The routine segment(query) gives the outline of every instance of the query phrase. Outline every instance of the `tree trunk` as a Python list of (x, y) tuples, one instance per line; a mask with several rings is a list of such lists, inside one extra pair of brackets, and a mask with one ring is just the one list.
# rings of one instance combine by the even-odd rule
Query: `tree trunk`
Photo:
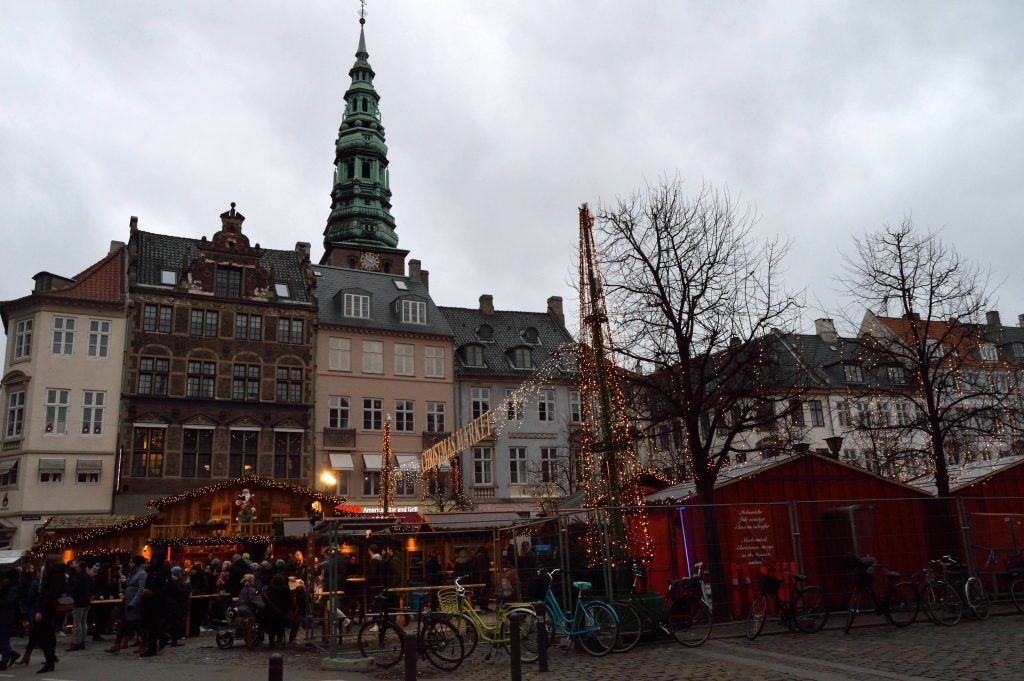
[(728, 612), (728, 584), (726, 580), (719, 536), (716, 509), (714, 505), (714, 480), (697, 480), (696, 487), (701, 507), (701, 515), (706, 551), (705, 561), (711, 578), (713, 607), (716, 620), (725, 619)]

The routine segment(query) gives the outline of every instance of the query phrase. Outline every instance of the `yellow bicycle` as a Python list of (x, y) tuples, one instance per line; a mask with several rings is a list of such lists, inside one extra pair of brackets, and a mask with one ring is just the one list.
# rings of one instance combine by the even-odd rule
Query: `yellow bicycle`
[(468, 658), (475, 650), (480, 639), (491, 645), (491, 655), (495, 649), (506, 649), (511, 643), (511, 629), (510, 616), (515, 612), (519, 618), (520, 646), (520, 659), (524, 662), (533, 662), (538, 659), (537, 630), (539, 622), (531, 604), (525, 603), (497, 603), (495, 623), (491, 624), (486, 623), (473, 608), (468, 597), (467, 589), (460, 584), (461, 578), (457, 578), (453, 589), (443, 589), (438, 592), (438, 600), (441, 613), (447, 615), (451, 623), (463, 637)]

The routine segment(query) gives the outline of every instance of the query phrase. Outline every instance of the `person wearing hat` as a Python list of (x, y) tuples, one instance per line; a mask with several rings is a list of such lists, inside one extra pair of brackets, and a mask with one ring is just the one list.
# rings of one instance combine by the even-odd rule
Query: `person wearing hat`
[(142, 618), (142, 601), (147, 575), (144, 565), (146, 561), (144, 557), (136, 555), (129, 560), (128, 569), (128, 577), (123, 596), (121, 624), (114, 645), (106, 651), (112, 654), (118, 654), (120, 650), (127, 647), (139, 632), (140, 625)]
[(192, 588), (189, 578), (189, 573), (183, 570), (181, 566), (175, 565), (170, 569), (171, 579), (167, 602), (168, 606), (167, 616), (168, 632), (171, 647), (177, 647), (183, 645), (178, 641), (185, 635), (185, 616)]

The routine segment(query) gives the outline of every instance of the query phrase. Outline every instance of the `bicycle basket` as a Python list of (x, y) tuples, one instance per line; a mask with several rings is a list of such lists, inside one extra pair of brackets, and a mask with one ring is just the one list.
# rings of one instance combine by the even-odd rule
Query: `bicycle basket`
[(782, 580), (763, 573), (761, 576), (761, 589), (764, 594), (772, 596), (777, 596), (782, 582)]
[(459, 597), (457, 593), (454, 589), (440, 589), (437, 596), (440, 611), (446, 613), (454, 613), (459, 612)]

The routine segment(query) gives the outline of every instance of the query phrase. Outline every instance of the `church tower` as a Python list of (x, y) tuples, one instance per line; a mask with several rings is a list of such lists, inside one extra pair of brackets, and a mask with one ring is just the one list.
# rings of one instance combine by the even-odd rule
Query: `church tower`
[(387, 272), (404, 275), (406, 251), (399, 249), (395, 221), (390, 212), (391, 196), (385, 134), (379, 110), (379, 96), (373, 85), (374, 72), (369, 64), (364, 31), (365, 17), (361, 17), (359, 42), (355, 62), (349, 73), (351, 83), (344, 97), (346, 104), (345, 111), (336, 142), (334, 179), (331, 210), (324, 233), (325, 252), (320, 264)]

